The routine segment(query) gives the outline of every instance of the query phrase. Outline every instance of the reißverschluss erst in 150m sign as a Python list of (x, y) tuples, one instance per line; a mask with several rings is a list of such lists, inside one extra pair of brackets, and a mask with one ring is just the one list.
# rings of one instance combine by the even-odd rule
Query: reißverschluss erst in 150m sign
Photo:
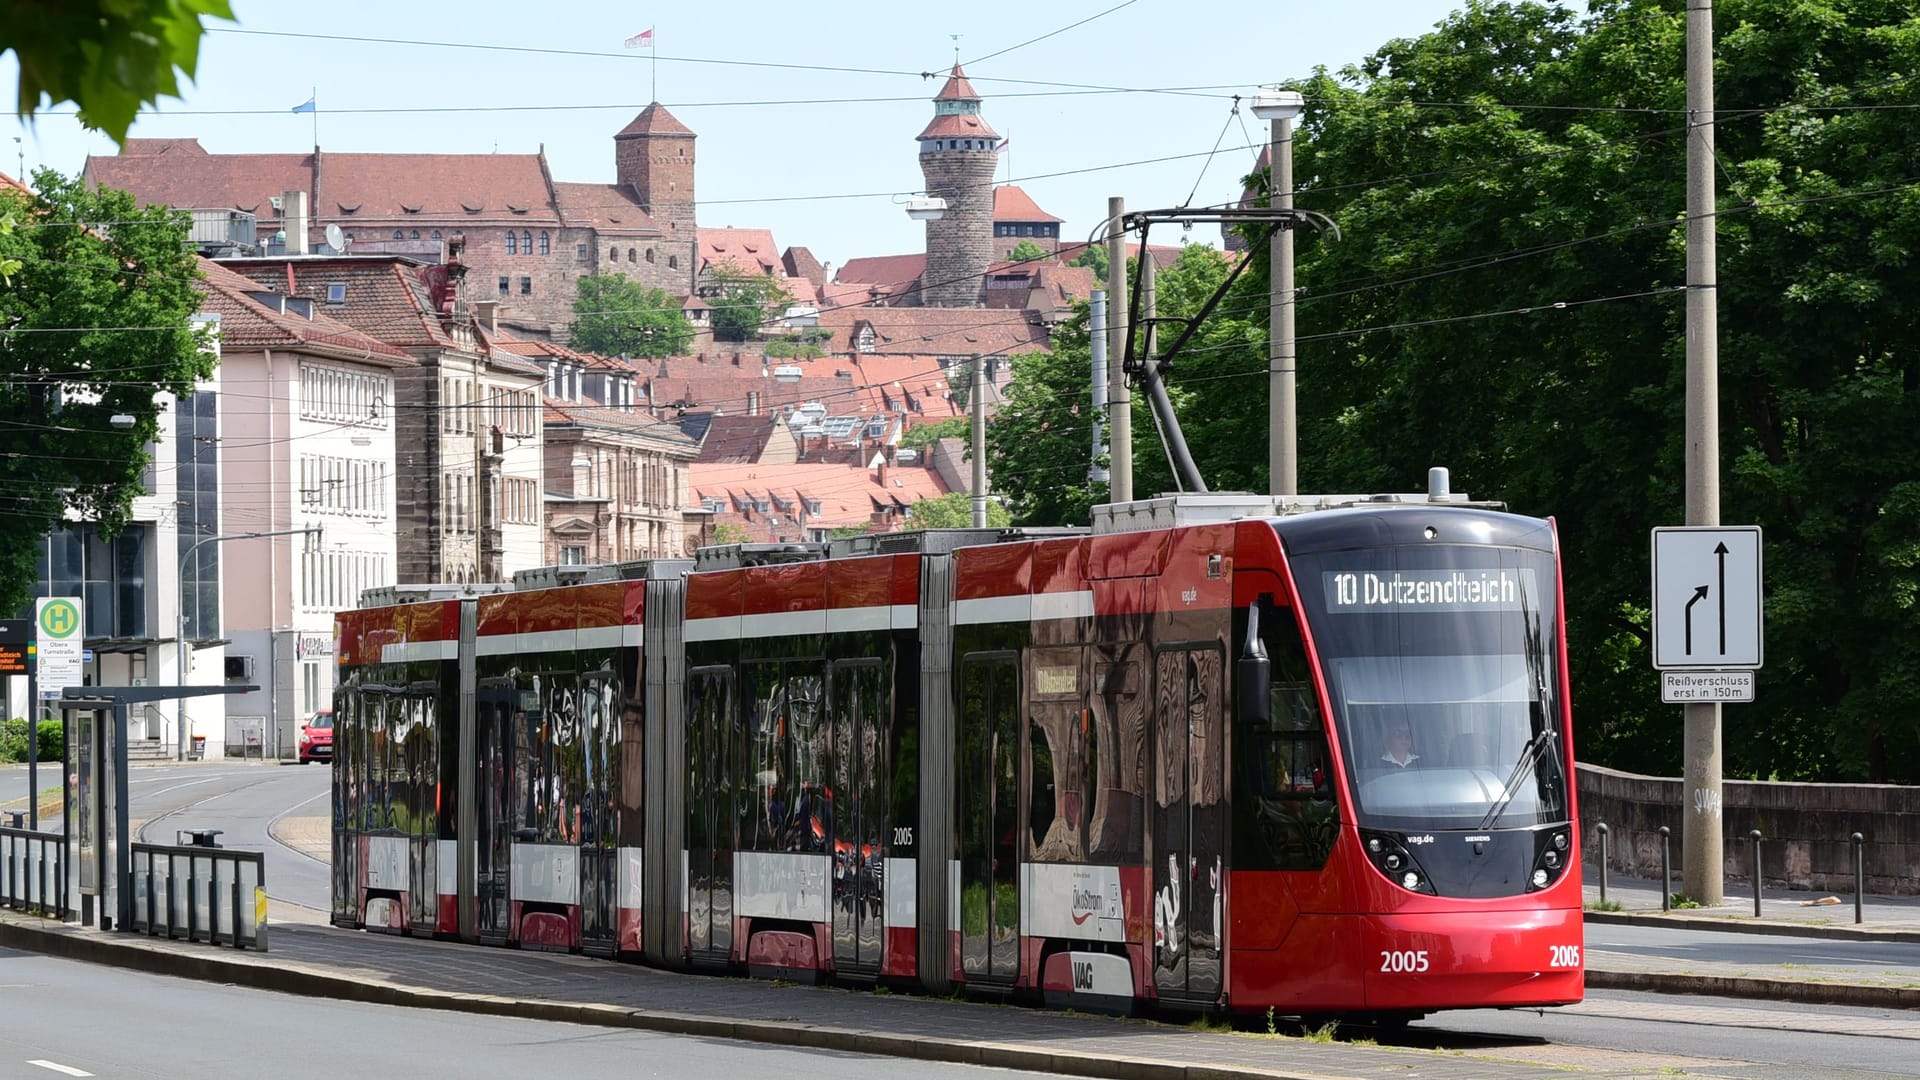
[(1763, 665), (1761, 530), (1756, 526), (1656, 527), (1652, 532), (1652, 621), (1655, 668), (1664, 671), (1662, 700), (1671, 703), (1754, 700), (1752, 671)]

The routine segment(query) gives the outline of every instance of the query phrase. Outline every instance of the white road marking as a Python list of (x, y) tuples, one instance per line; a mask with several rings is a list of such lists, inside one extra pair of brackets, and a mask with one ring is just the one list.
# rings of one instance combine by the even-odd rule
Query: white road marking
[(75, 1077), (90, 1077), (96, 1075), (89, 1072), (73, 1067), (46, 1060), (28, 1060), (28, 1064), (44, 1068)]

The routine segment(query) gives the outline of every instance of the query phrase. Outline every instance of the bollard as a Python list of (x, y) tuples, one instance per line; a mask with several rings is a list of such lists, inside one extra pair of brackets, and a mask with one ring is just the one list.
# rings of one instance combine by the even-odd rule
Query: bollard
[(1755, 829), (1750, 832), (1752, 848), (1752, 859), (1751, 866), (1753, 877), (1754, 899), (1754, 914), (1757, 919), (1761, 916), (1762, 884), (1761, 861), (1761, 848), (1763, 837), (1761, 830)]
[(1863, 846), (1865, 837), (1859, 832), (1855, 832), (1850, 835), (1853, 848), (1855, 879), (1855, 924), (1863, 923), (1863, 906), (1865, 883)]
[(1670, 868), (1670, 829), (1666, 826), (1660, 826), (1659, 831), (1661, 843), (1662, 893), (1661, 899), (1663, 912), (1670, 911), (1672, 892)]
[(1600, 851), (1599, 870), (1599, 898), (1601, 906), (1605, 908), (1607, 902), (1608, 870), (1608, 826), (1603, 822), (1597, 825)]

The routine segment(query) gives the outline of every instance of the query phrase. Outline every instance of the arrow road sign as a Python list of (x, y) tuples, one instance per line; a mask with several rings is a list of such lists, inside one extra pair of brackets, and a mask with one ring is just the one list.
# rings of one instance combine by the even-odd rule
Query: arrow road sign
[(1753, 526), (1657, 527), (1652, 532), (1652, 581), (1654, 665), (1657, 669), (1691, 669), (1714, 670), (1758, 669), (1763, 663), (1761, 529)]

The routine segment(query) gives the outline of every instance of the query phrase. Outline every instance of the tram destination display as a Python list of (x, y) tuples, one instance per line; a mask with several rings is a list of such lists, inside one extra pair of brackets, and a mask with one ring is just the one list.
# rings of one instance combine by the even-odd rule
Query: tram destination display
[(1527, 597), (1537, 596), (1531, 568), (1460, 569), (1372, 571), (1325, 571), (1322, 576), (1327, 611), (1331, 613), (1372, 613), (1392, 611), (1429, 612), (1512, 612), (1522, 610)]

